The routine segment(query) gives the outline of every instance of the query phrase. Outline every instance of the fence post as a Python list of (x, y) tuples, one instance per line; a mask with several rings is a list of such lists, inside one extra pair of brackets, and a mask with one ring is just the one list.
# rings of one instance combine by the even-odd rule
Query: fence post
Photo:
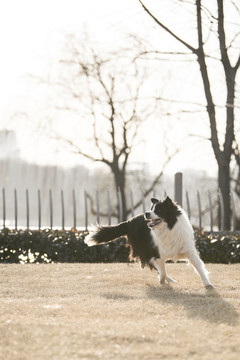
[(130, 191), (130, 197), (131, 211), (131, 215), (133, 218), (134, 214), (134, 201), (132, 189), (128, 190)]
[(213, 231), (213, 213), (212, 200), (210, 191), (208, 191), (209, 204), (210, 214), (210, 230)]
[(179, 172), (175, 174), (175, 200), (181, 207), (182, 205), (182, 174), (183, 173)]
[(123, 209), (122, 200), (122, 196), (120, 188), (118, 188), (118, 194), (119, 210), (119, 217), (118, 215), (119, 219), (119, 222), (122, 222), (123, 220)]
[(197, 191), (198, 208), (199, 216), (199, 228), (201, 231), (202, 227), (202, 216), (201, 201), (199, 191)]
[(61, 202), (62, 218), (62, 230), (64, 230), (65, 226), (65, 216), (64, 201), (64, 194), (62, 189), (61, 191)]
[(147, 212), (146, 211), (146, 207), (145, 202), (144, 192), (142, 190), (142, 205), (143, 213)]
[(76, 200), (75, 191), (74, 188), (72, 193), (73, 197), (73, 228), (76, 229)]
[(88, 210), (87, 197), (87, 193), (85, 189), (84, 191), (84, 201), (85, 217), (85, 229), (87, 232), (88, 228)]
[(96, 218), (97, 224), (100, 224), (100, 209), (99, 196), (99, 192), (97, 189), (96, 194), (96, 202), (97, 212), (97, 216)]
[(17, 198), (17, 191), (18, 190), (14, 189), (14, 207), (15, 223), (15, 230), (17, 230), (18, 213)]
[(26, 226), (28, 230), (29, 228), (29, 196), (28, 189), (26, 189)]
[(50, 188), (49, 193), (49, 201), (50, 217), (50, 228), (52, 231), (53, 225), (53, 204), (52, 195), (52, 191)]
[(6, 205), (5, 192), (5, 188), (2, 189), (3, 206), (3, 228), (5, 228), (6, 222)]
[(41, 194), (39, 188), (38, 190), (38, 227), (40, 231), (41, 228)]
[(111, 205), (110, 194), (109, 190), (107, 191), (107, 195), (108, 211), (108, 224), (110, 227), (111, 223), (111, 213), (112, 213), (111, 209)]
[(234, 231), (235, 233), (236, 229), (236, 215), (235, 204), (232, 190), (230, 193), (231, 197), (232, 217), (232, 231)]
[(187, 211), (189, 219), (191, 219), (191, 211), (189, 198), (188, 191), (186, 191), (186, 197)]

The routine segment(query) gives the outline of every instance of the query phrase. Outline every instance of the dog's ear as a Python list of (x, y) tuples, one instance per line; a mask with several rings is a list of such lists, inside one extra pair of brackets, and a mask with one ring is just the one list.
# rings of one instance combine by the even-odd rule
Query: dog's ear
[(151, 198), (152, 205), (153, 204), (155, 204), (159, 202), (159, 200), (155, 198)]
[(172, 204), (172, 201), (170, 197), (168, 195), (165, 200), (166, 203), (168, 204)]

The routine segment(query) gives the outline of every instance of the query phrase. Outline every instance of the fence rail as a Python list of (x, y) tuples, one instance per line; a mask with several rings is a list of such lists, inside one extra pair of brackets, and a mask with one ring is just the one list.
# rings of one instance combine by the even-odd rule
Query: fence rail
[[(60, 213), (58, 210), (56, 204), (54, 205), (52, 190), (50, 188), (48, 198), (43, 197), (47, 200), (48, 215), (48, 222), (43, 226), (52, 229), (54, 228), (54, 213), (59, 213), (59, 218), (56, 222), (55, 227), (63, 229), (68, 228), (87, 230), (93, 222), (100, 224), (102, 220), (101, 208), (101, 204), (105, 204), (106, 211), (105, 212), (104, 221), (111, 225), (113, 217), (118, 222), (123, 221), (123, 216), (122, 195), (119, 189), (117, 193), (118, 212), (117, 219), (113, 212), (113, 204), (112, 197), (109, 190), (104, 194), (99, 194), (98, 189), (95, 193), (93, 201), (95, 205), (94, 215), (90, 209), (90, 194), (85, 190), (83, 190), (83, 203), (80, 210), (82, 215), (81, 224), (78, 220), (78, 211), (77, 207), (78, 201), (75, 190), (72, 190), (72, 200), (70, 205), (68, 204), (67, 211), (71, 210), (72, 216), (71, 222), (66, 223), (65, 191), (61, 190), (59, 195), (60, 197)], [(192, 223), (200, 229), (206, 228), (203, 224), (203, 217), (208, 218), (207, 222), (207, 230), (211, 232), (216, 231), (221, 231), (225, 230), (224, 225), (224, 210), (222, 194), (219, 189), (218, 196), (218, 209), (213, 204), (212, 192), (208, 191), (207, 196), (208, 202), (206, 215), (206, 208), (203, 212), (202, 200), (199, 191), (196, 192), (197, 212), (193, 218), (190, 196), (187, 190), (185, 193), (186, 210)], [(150, 197), (156, 197), (155, 189), (149, 198), (145, 198), (143, 192), (141, 198), (141, 207), (135, 210), (134, 193), (130, 188), (129, 193), (130, 210), (128, 216), (133, 216), (141, 212), (145, 212), (147, 208), (146, 204), (150, 202)], [(19, 229), (19, 209), (18, 198), (19, 192), (15, 188), (13, 191), (13, 219), (11, 227)], [(25, 190), (25, 222), (21, 221), (20, 228), (30, 228), (31, 217), (29, 189)], [(181, 206), (183, 201), (182, 178), (178, 173), (175, 177), (175, 198)], [(34, 227), (40, 229), (43, 227), (42, 220), (42, 203), (42, 193), (38, 188), (37, 193), (37, 226)], [(7, 228), (7, 214), (8, 216), (6, 189), (2, 188), (2, 224), (3, 228)], [(231, 193), (232, 225), (232, 231), (236, 231), (237, 221), (237, 213), (235, 205), (233, 193)], [(214, 225), (214, 211), (221, 215), (216, 226), (216, 219)], [(90, 221), (90, 217), (95, 220)]]

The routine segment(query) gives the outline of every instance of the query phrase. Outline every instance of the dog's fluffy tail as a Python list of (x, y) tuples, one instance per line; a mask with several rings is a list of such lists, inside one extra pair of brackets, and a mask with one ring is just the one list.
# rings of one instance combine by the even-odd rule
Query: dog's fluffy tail
[(91, 246), (109, 242), (122, 236), (127, 235), (128, 229), (128, 222), (127, 221), (121, 223), (117, 225), (109, 226), (98, 226), (95, 231), (91, 232), (88, 236), (87, 235), (84, 241), (88, 246)]

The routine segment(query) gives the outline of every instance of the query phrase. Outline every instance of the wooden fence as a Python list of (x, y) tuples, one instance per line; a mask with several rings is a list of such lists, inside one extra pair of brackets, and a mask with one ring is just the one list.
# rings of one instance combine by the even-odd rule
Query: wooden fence
[[(81, 223), (78, 223), (77, 205), (78, 201), (76, 197), (75, 190), (72, 190), (72, 199), (71, 203), (66, 210), (65, 201), (65, 194), (63, 190), (60, 191), (60, 208), (59, 217), (54, 224), (53, 215), (56, 209), (54, 204), (52, 191), (50, 188), (47, 201), (48, 203), (48, 224), (42, 222), (42, 195), (40, 190), (37, 190), (37, 226), (34, 227), (39, 229), (47, 227), (51, 229), (56, 228), (67, 229), (71, 228), (76, 229), (87, 230), (91, 224), (97, 223), (101, 225), (103, 217), (101, 210), (101, 205), (105, 202), (105, 214), (103, 222), (111, 225), (114, 218), (114, 222), (121, 222), (123, 218), (122, 205), (122, 198), (120, 190), (116, 195), (119, 204), (117, 214), (113, 212), (113, 198), (109, 191), (103, 194), (96, 191), (93, 197), (85, 190), (83, 190), (83, 200), (81, 208), (82, 218)], [(201, 195), (197, 190), (196, 195), (197, 212), (193, 215), (190, 197), (188, 191), (183, 192), (182, 181), (182, 173), (175, 174), (174, 198), (182, 207), (184, 197), (185, 209), (188, 214), (190, 219), (194, 225), (200, 229), (205, 229), (206, 227), (203, 223), (203, 216), (206, 222), (208, 231), (221, 231), (225, 230), (224, 225), (224, 210), (222, 194), (219, 189), (217, 205), (213, 203), (212, 194), (208, 191), (207, 197), (208, 203), (203, 210)], [(25, 225), (22, 220), (20, 225), (19, 223), (18, 191), (14, 188), (13, 193), (13, 213), (11, 224), (9, 225), (7, 209), (7, 201), (5, 187), (2, 190), (2, 228), (10, 227), (15, 229), (32, 228), (30, 224), (31, 217), (30, 210), (29, 190), (25, 189)], [(130, 217), (145, 211), (150, 207), (150, 198), (156, 196), (155, 191), (146, 199), (142, 192), (141, 206), (135, 209), (134, 193), (131, 189), (129, 192), (130, 206)], [(236, 231), (237, 216), (233, 194), (231, 192), (232, 224), (232, 231)], [(66, 223), (66, 211), (70, 210), (71, 206), (72, 219), (71, 223)], [(95, 205), (94, 214), (90, 204), (90, 197)], [(216, 215), (214, 218), (214, 212), (217, 213), (217, 225), (216, 222)], [(162, 194), (166, 197), (166, 191)], [(44, 198), (46, 202), (46, 196)]]

